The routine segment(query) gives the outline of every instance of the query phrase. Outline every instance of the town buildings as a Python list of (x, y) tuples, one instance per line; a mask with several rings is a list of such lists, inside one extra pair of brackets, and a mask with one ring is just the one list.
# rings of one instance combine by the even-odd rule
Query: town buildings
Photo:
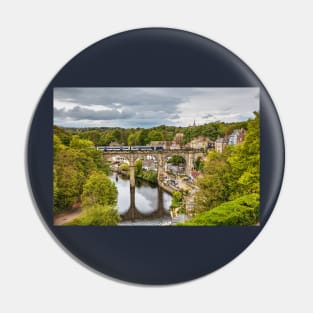
[(233, 145), (235, 145), (243, 141), (245, 137), (246, 133), (246, 130), (243, 128), (239, 129), (235, 129), (231, 135), (229, 136), (228, 140), (228, 144)]
[(188, 142), (185, 146), (185, 147), (195, 149), (206, 149), (210, 146), (209, 145), (213, 144), (213, 141), (212, 141), (206, 137), (200, 136), (193, 138), (189, 143)]
[(170, 147), (172, 143), (172, 141), (151, 141), (150, 145), (153, 146), (162, 146), (164, 150), (170, 149)]
[(215, 142), (215, 150), (218, 152), (222, 152), (227, 145), (236, 145), (244, 141), (246, 133), (246, 130), (243, 128), (239, 129), (235, 129), (232, 133), (232, 134), (223, 138), (219, 137), (217, 139)]

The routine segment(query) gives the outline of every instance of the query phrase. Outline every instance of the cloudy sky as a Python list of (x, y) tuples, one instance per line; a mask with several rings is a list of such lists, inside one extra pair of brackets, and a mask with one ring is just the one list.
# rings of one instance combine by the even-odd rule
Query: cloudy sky
[(191, 125), (195, 119), (197, 125), (215, 121), (222, 121), (229, 122), (246, 120), (253, 116), (253, 111), (259, 111), (259, 88), (54, 88), (54, 124), (59, 126), (68, 127), (144, 127), (146, 128), (161, 125), (186, 126)]

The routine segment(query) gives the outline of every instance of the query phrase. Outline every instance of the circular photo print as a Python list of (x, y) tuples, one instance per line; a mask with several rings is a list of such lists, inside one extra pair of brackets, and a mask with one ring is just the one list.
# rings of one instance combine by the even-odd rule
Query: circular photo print
[(274, 105), (261, 82), (245, 63), (221, 45), (195, 34), (173, 29), (149, 28), (124, 32), (105, 39), (84, 50), (64, 66), (47, 87), (36, 109), (29, 134), (28, 151), (28, 172), (33, 194), (44, 222), (64, 248), (88, 267), (117, 279), (144, 284), (170, 284), (194, 279), (218, 269), (239, 255), (261, 231), (272, 211), (280, 190), (284, 167), (284, 145), (281, 127)]

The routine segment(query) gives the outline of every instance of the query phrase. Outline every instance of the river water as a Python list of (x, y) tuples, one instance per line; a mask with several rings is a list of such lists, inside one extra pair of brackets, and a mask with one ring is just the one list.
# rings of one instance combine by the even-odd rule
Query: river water
[[(148, 225), (154, 226), (165, 225), (171, 222), (171, 218), (169, 214), (170, 207), (172, 199), (172, 196), (166, 192), (155, 186), (145, 181), (139, 180), (136, 179), (135, 198), (135, 204), (137, 211), (147, 216), (147, 218), (141, 219), (136, 219), (132, 221), (123, 221), (118, 225), (133, 226)], [(116, 184), (118, 191), (118, 201), (117, 206), (118, 212), (122, 215), (128, 211), (130, 207), (130, 183), (128, 179), (120, 175), (116, 176), (113, 172), (110, 176), (110, 179)], [(158, 207), (160, 201), (163, 201), (164, 214), (160, 217), (155, 218), (149, 217), (150, 214), (157, 211)]]

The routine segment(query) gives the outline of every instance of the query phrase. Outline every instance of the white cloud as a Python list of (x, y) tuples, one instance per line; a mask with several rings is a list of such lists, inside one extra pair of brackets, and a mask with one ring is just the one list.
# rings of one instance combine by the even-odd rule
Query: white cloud
[(56, 88), (54, 94), (54, 106), (55, 112), (54, 123), (61, 126), (82, 127), (95, 126), (144, 127), (156, 126), (161, 124), (170, 125), (188, 126), (195, 120), (198, 125), (218, 120), (228, 122), (245, 120), (253, 116), (253, 111), (259, 111), (259, 88)]

